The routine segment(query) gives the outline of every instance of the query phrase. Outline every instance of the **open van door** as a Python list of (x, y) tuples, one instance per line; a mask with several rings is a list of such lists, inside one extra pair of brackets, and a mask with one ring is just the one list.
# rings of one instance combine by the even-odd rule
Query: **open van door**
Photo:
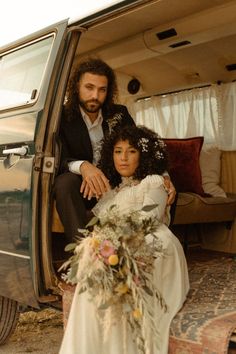
[(40, 265), (39, 256), (41, 247), (38, 236), (37, 201), (40, 190), (40, 177), (43, 155), (43, 147), (47, 124), (47, 119), (50, 113), (50, 106), (57, 83), (57, 76), (64, 59), (64, 49), (67, 44), (67, 20), (65, 20), (0, 50), (0, 172), (1, 180), (0, 203), (0, 298), (15, 300), (20, 303), (37, 307), (40, 290)]

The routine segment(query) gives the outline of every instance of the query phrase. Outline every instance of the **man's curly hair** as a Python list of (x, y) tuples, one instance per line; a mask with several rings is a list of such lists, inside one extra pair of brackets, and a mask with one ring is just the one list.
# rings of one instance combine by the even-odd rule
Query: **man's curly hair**
[(113, 105), (118, 93), (117, 83), (115, 74), (113, 70), (110, 66), (100, 59), (96, 58), (87, 58), (79, 63), (74, 70), (69, 82), (65, 107), (67, 119), (71, 120), (76, 117), (79, 109), (79, 99), (77, 91), (77, 85), (81, 78), (85, 73), (91, 73), (97, 75), (106, 76), (108, 81), (107, 94), (106, 98), (103, 105), (103, 111), (109, 113), (111, 105)]
[(101, 157), (98, 166), (104, 173), (109, 180), (111, 185), (113, 188), (117, 186), (121, 183), (121, 177), (115, 168), (113, 158), (114, 145), (115, 146), (117, 142), (128, 140), (130, 145), (135, 148), (140, 152), (140, 159), (138, 168), (137, 168), (133, 177), (138, 180), (142, 180), (148, 175), (156, 174), (161, 175), (168, 169), (167, 153), (165, 144), (161, 138), (153, 131), (143, 126), (127, 126), (114, 132), (110, 135), (103, 139), (101, 153)]

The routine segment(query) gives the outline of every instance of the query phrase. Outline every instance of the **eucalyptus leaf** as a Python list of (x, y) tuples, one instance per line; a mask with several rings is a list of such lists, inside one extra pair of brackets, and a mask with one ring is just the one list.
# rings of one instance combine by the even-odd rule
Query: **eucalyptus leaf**
[(124, 312), (128, 312), (132, 311), (132, 309), (129, 303), (123, 303), (123, 307), (122, 305), (123, 309)]
[(97, 224), (99, 219), (99, 218), (95, 216), (93, 217), (92, 218), (88, 223), (86, 226), (87, 227), (91, 227)]
[(79, 294), (81, 294), (87, 290), (85, 289), (87, 288), (84, 287), (80, 288), (80, 289), (78, 293)]
[(139, 273), (139, 271), (135, 260), (132, 259), (132, 263), (134, 270), (135, 274), (138, 275)]
[(65, 247), (65, 251), (68, 252), (74, 250), (77, 245), (76, 243), (69, 243), (71, 244), (67, 244)]
[(107, 310), (105, 309), (109, 308), (110, 304), (111, 303), (107, 302), (105, 303), (104, 303), (100, 305), (99, 305), (98, 309), (103, 310)]
[(70, 269), (70, 279), (72, 279), (76, 278), (77, 271), (78, 267), (77, 265), (73, 265)]
[(58, 270), (58, 272), (59, 272), (66, 269), (70, 264), (71, 263), (69, 259), (67, 262), (66, 260)]
[(153, 296), (153, 292), (149, 287), (145, 286), (144, 285), (143, 289), (148, 295)]
[(128, 274), (126, 281), (127, 286), (130, 288), (131, 288), (132, 283), (132, 279)]
[(87, 277), (87, 282), (89, 287), (92, 287), (93, 285), (93, 280), (89, 277)]
[(148, 212), (152, 210), (158, 206), (158, 204), (152, 204), (150, 205), (146, 205), (140, 210), (146, 211), (144, 212)]
[[(83, 234), (83, 236), (87, 236), (89, 234), (89, 230), (82, 228), (78, 228), (77, 230), (79, 234)], [(84, 237), (78, 236), (75, 238), (79, 241), (81, 241), (83, 238)]]

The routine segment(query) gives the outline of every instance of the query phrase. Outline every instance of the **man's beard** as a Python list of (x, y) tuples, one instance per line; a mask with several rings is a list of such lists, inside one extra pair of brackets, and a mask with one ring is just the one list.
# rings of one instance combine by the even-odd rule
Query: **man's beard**
[(84, 109), (83, 110), (89, 113), (95, 113), (99, 111), (102, 106), (102, 103), (100, 101), (96, 100), (92, 100), (84, 101), (79, 98), (79, 102), (80, 106)]

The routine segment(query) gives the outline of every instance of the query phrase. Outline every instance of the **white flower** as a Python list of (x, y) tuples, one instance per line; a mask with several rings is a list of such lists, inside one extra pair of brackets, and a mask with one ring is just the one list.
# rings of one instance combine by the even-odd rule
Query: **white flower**
[(140, 138), (138, 142), (138, 146), (140, 147), (142, 152), (148, 152), (148, 147), (149, 139), (147, 138)]
[(158, 151), (155, 152), (155, 157), (158, 159), (164, 159), (164, 156), (162, 152)]
[(161, 139), (157, 139), (159, 140), (155, 141), (154, 145), (155, 153), (155, 157), (158, 159), (164, 159), (164, 155), (162, 151), (160, 151), (160, 149), (164, 149), (165, 148), (165, 144), (163, 140)]
[(117, 124), (121, 121), (123, 117), (122, 113), (116, 113), (113, 117), (107, 120), (108, 125), (109, 129), (109, 133), (112, 133)]

